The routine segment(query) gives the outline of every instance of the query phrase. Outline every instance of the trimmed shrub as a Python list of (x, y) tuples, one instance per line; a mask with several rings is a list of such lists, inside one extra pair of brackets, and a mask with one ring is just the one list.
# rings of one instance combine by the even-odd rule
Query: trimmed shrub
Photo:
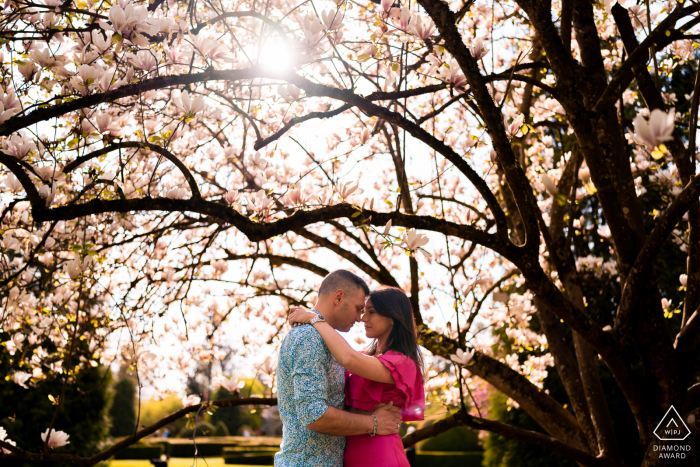
[(115, 454), (114, 459), (144, 460), (147, 460), (159, 458), (164, 452), (164, 446), (160, 444), (135, 444)]
[(279, 447), (260, 446), (260, 447), (247, 446), (225, 447), (222, 454), (224, 459), (225, 464), (259, 465), (274, 465), (274, 456), (279, 451)]

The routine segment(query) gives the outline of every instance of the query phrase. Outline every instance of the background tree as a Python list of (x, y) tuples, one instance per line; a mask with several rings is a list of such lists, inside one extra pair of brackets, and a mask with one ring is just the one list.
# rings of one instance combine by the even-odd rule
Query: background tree
[(113, 391), (114, 393), (112, 403), (109, 410), (109, 414), (111, 418), (111, 423), (110, 432), (111, 436), (119, 437), (126, 436), (133, 434), (136, 427), (136, 386), (132, 378), (126, 377), (122, 377), (114, 386)]
[[(429, 393), (459, 411), (405, 438), (408, 445), (461, 424), (532, 444), (585, 465), (691, 465), (694, 453), (681, 460), (661, 458), (654, 428), (672, 405), (697, 432), (700, 335), (700, 214), (696, 135), (700, 92), (694, 30), (700, 6), (696, 1), (629, 3), (514, 1), (295, 2), (175, 1), (98, 3), (78, 1), (34, 3), (10, 0), (3, 5), (0, 36), (4, 42), (0, 164), (4, 173), (2, 221), (2, 326), (15, 384), (35, 387), (59, 372), (64, 382), (55, 414), (83, 368), (119, 360), (132, 367), (149, 383), (165, 370), (187, 371), (198, 363), (223, 359), (236, 343), (235, 356), (260, 356), (256, 372), (275, 382), (269, 348), (281, 341), (289, 305), (313, 303), (313, 291), (328, 270), (343, 265), (359, 271), (371, 282), (403, 287), (410, 295), (424, 348), (436, 357), (427, 373)], [(189, 395), (182, 410), (95, 456), (70, 459), (89, 466), (179, 417), (204, 409), (197, 395)], [(490, 391), (497, 391), (532, 420), (498, 420), (498, 409), (487, 404)], [(19, 448), (0, 440), (0, 447), (25, 458), (63, 460), (59, 445), (28, 451), (18, 438)], [(56, 351), (36, 356), (27, 350), (46, 340)], [(219, 406), (248, 405), (252, 399), (241, 397), (211, 402)], [(634, 421), (634, 437), (617, 420), (627, 409)], [(234, 391), (237, 380), (221, 377), (215, 384)], [(544, 386), (551, 369), (562, 385)]]

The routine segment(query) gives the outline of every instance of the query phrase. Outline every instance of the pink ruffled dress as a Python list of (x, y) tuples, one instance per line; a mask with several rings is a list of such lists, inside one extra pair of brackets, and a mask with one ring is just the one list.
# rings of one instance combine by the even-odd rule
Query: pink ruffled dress
[[(394, 406), (402, 408), (402, 421), (411, 421), (424, 420), (425, 396), (422, 375), (416, 363), (408, 357), (396, 351), (389, 351), (377, 358), (389, 369), (396, 384), (381, 383), (369, 380), (347, 371), (345, 388), (346, 396), (346, 405), (362, 410), (373, 411), (376, 404), (392, 402)], [(365, 467), (369, 466), (394, 467), (410, 467), (399, 435), (379, 436), (366, 435), (348, 436), (344, 453), (344, 467)]]

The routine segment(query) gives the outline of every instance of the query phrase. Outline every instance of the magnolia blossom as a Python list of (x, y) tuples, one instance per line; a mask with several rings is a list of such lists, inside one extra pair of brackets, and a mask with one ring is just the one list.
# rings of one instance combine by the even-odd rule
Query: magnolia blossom
[(381, 0), (381, 6), (385, 13), (389, 13), (392, 8), (392, 6), (394, 2), (394, 0)]
[(342, 199), (346, 199), (353, 194), (358, 195), (364, 192), (359, 186), (359, 182), (355, 181), (350, 181), (346, 182), (339, 182), (335, 189), (338, 194)]
[(681, 286), (686, 287), (687, 285), (687, 275), (685, 274), (681, 274), (679, 278), (679, 283), (680, 281)]
[(485, 46), (481, 38), (477, 38), (472, 44), (469, 48), (472, 56), (477, 60), (481, 59), (488, 53), (490, 49)]
[(385, 226), (383, 231), (382, 234), (383, 236), (387, 236), (389, 233), (392, 226), (392, 220), (389, 220)]
[(549, 192), (553, 195), (557, 195), (558, 193), (556, 186), (550, 177), (547, 173), (542, 173), (540, 179), (542, 183)]
[(56, 185), (55, 180), (51, 186), (47, 185), (42, 186), (38, 191), (39, 195), (44, 199), (47, 207), (51, 206), (55, 197), (56, 191)]
[(246, 384), (245, 381), (240, 380), (232, 375), (229, 379), (223, 376), (219, 376), (214, 378), (213, 379), (212, 384), (213, 388), (223, 388), (232, 393), (239, 389), (243, 388)]
[(26, 81), (30, 81), (38, 70), (34, 62), (28, 61), (23, 64), (18, 65), (18, 70), (22, 75)]
[(369, 140), (371, 135), (369, 129), (365, 128), (362, 132), (361, 135), (360, 140), (362, 144), (366, 144)]
[(513, 137), (517, 135), (519, 131), (522, 126), (524, 120), (524, 116), (521, 114), (514, 119), (509, 125), (507, 121), (508, 117), (504, 115), (504, 125), (508, 136)]
[(7, 120), (16, 114), (21, 110), (21, 103), (16, 97), (15, 92), (6, 92), (0, 85), (0, 124)]
[[(16, 446), (16, 442), (13, 441), (7, 438), (7, 433), (4, 427), (0, 427), (0, 441), (2, 441), (13, 446)], [(12, 454), (9, 450), (4, 448), (0, 448), (0, 453), (5, 454)]]
[(131, 55), (129, 61), (131, 63), (136, 67), (144, 70), (149, 71), (153, 70), (161, 59), (161, 55), (160, 51), (155, 54), (150, 51), (146, 50), (141, 50), (135, 55)]
[(405, 235), (401, 244), (409, 250), (415, 250), (425, 245), (429, 242), (429, 238), (426, 234), (417, 233), (415, 229), (410, 229)]
[(166, 193), (166, 197), (170, 199), (184, 199), (187, 195), (187, 189), (183, 187), (174, 187)]
[(235, 190), (230, 190), (223, 195), (223, 199), (228, 203), (232, 205), (233, 205), (237, 202), (240, 197), (240, 195), (239, 191)]
[(33, 49), (30, 53), (30, 57), (40, 66), (44, 68), (48, 68), (56, 62), (56, 58), (52, 54), (51, 50), (45, 48), (43, 49)]
[[(47, 429), (41, 436), (42, 441), (46, 442), (49, 448), (53, 449), (64, 446), (71, 443), (68, 439), (70, 435), (62, 431), (57, 431), (52, 428), (49, 436), (49, 429)], [(47, 435), (49, 439), (47, 442)]]
[(321, 22), (319, 18), (315, 18), (309, 15), (304, 18), (302, 25), (302, 29), (304, 34), (304, 45), (307, 47), (315, 47), (324, 35), (324, 26)]
[(611, 236), (611, 231), (608, 225), (605, 225), (597, 229), (597, 233), (602, 237), (606, 238), (610, 238)]
[(184, 407), (187, 407), (196, 405), (200, 403), (201, 402), (201, 398), (199, 396), (195, 395), (190, 395), (182, 398), (182, 403)]
[(324, 25), (328, 30), (335, 30), (339, 29), (343, 26), (344, 12), (337, 10), (326, 10), (321, 13), (321, 18)]
[(444, 64), (439, 70), (439, 74), (441, 78), (449, 83), (456, 88), (462, 87), (467, 83), (465, 75), (460, 74), (461, 70), (457, 62), (453, 61), (449, 64)]
[(673, 306), (672, 302), (673, 301), (666, 298), (662, 298), (661, 301), (662, 307), (664, 310), (668, 310)]
[(436, 28), (434, 22), (429, 18), (424, 19), (418, 15), (414, 15), (411, 19), (409, 23), (409, 30), (413, 35), (422, 40), (425, 40), (432, 36)]
[(199, 95), (192, 99), (187, 91), (185, 91), (180, 94), (180, 96), (173, 99), (174, 104), (182, 111), (189, 115), (193, 115), (203, 110), (205, 106), (202, 95)]
[(312, 187), (308, 186), (304, 188), (298, 187), (290, 190), (285, 198), (285, 203), (293, 206), (298, 205), (304, 205), (308, 203), (312, 196)]
[(26, 384), (26, 383), (31, 377), (31, 375), (27, 373), (23, 372), (15, 372), (12, 377), (13, 382), (18, 385), (28, 390), (28, 386)]
[(104, 73), (99, 67), (82, 64), (77, 68), (78, 73), (69, 80), (73, 88), (73, 89), (84, 95), (88, 94), (89, 91), (95, 87), (102, 73)]
[(99, 23), (102, 28), (106, 30), (113, 30), (119, 34), (123, 38), (128, 39), (135, 44), (143, 46), (148, 46), (148, 41), (140, 34), (143, 33), (153, 35), (158, 32), (158, 26), (151, 23), (149, 19), (149, 12), (145, 6), (135, 6), (130, 2), (119, 2), (119, 5), (113, 5), (110, 10), (109, 17), (111, 26), (103, 22)]
[(7, 138), (3, 139), (1, 152), (15, 157), (22, 160), (28, 156), (31, 152), (36, 151), (36, 144), (23, 132), (18, 132)]
[(392, 8), (390, 14), (390, 15), (395, 26), (400, 29), (405, 31), (408, 30), (412, 15), (410, 10), (404, 7), (400, 9), (398, 8)]
[(275, 201), (269, 197), (264, 189), (261, 189), (253, 195), (248, 198), (250, 202), (253, 206), (254, 211), (260, 213), (266, 211), (271, 205)]
[(651, 147), (657, 147), (665, 142), (673, 139), (673, 133), (675, 125), (675, 109), (672, 109), (667, 113), (659, 109), (653, 110), (648, 121), (639, 113), (635, 118), (633, 122), (635, 130), (635, 136), (637, 140)]
[(193, 46), (193, 52), (198, 52), (214, 61), (222, 61), (230, 63), (235, 63), (235, 58), (229, 51), (225, 49), (223, 44), (219, 41), (207, 38), (202, 35), (193, 36), (192, 34), (188, 35), (188, 40)]
[(461, 349), (457, 349), (455, 354), (450, 354), (450, 359), (454, 362), (460, 365), (466, 366), (472, 359), (475, 353), (475, 349), (465, 351)]
[(113, 120), (111, 115), (105, 112), (100, 112), (95, 116), (94, 120), (96, 124), (96, 129), (101, 133), (110, 133), (116, 135), (121, 131), (121, 127)]
[(77, 258), (65, 264), (65, 270), (71, 279), (75, 279), (77, 277), (83, 272), (89, 269), (92, 264), (93, 260), (93, 256), (87, 256), (81, 261)]
[(20, 182), (15, 175), (10, 173), (11, 174), (8, 174), (4, 181), (4, 183), (12, 192), (16, 192), (22, 190), (23, 188), (22, 184)]

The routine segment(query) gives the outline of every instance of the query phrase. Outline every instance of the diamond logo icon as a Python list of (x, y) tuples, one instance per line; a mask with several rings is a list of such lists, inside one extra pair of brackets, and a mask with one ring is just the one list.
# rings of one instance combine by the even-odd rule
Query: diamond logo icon
[(681, 441), (686, 439), (691, 433), (689, 429), (673, 405), (671, 406), (664, 416), (654, 432), (658, 439), (664, 441)]

